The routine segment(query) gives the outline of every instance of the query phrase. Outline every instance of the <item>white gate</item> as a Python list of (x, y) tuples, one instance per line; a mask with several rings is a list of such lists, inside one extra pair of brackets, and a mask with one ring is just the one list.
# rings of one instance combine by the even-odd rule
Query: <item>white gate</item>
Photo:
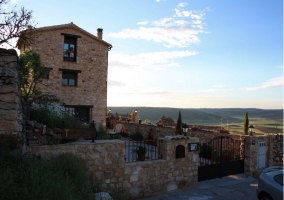
[(258, 143), (258, 168), (263, 168), (265, 167), (266, 159), (266, 141), (262, 141)]

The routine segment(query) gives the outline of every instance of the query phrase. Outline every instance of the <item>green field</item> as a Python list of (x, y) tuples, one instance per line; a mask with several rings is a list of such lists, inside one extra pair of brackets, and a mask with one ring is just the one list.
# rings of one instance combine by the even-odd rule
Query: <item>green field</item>
[(111, 108), (113, 114), (126, 114), (132, 112), (136, 109), (138, 110), (138, 115), (142, 121), (146, 119), (150, 120), (152, 124), (156, 124), (156, 123), (162, 116), (169, 117), (176, 121), (178, 116), (179, 111), (181, 111), (182, 118), (182, 122), (191, 125), (219, 126), (229, 130), (231, 133), (238, 134), (243, 134), (243, 130), (244, 116), (246, 112), (248, 112), (249, 124), (251, 124), (255, 127), (253, 131), (257, 134), (274, 133), (283, 133), (283, 109), (267, 109), (245, 108), (202, 108), (198, 109), (188, 108), (189, 109), (179, 108), (147, 107), (110, 107), (107, 109)]
[[(254, 132), (257, 134), (276, 133), (283, 133), (283, 122), (284, 121), (275, 119), (275, 120), (260, 118), (250, 118), (249, 120), (249, 124), (252, 124), (254, 127)], [(228, 128), (231, 133), (238, 134), (243, 134), (243, 122), (239, 123), (236, 123), (223, 125), (223, 126), (226, 130)], [(243, 120), (243, 117), (236, 117), (234, 118), (238, 118)]]

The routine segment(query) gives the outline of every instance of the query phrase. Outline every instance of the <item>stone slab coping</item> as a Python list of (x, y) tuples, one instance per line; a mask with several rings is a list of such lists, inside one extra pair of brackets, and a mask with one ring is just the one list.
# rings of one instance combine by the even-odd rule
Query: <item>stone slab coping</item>
[(164, 138), (160, 138), (158, 139), (163, 139), (168, 141), (171, 140), (176, 140), (187, 139), (194, 140), (199, 139), (197, 137), (193, 137), (180, 135), (175, 135), (177, 136), (165, 136)]
[(162, 159), (159, 159), (155, 160), (149, 160), (134, 162), (129, 162), (127, 163), (126, 161), (125, 166), (137, 166), (139, 164), (144, 165), (148, 164), (146, 165), (150, 165), (158, 163), (165, 163), (168, 161), (163, 159)]

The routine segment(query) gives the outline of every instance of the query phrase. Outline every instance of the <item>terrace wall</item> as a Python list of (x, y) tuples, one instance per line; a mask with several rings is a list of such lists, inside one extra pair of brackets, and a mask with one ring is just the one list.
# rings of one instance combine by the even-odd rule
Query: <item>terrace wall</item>
[[(102, 181), (105, 188), (116, 187), (122, 188), (128, 191), (132, 197), (141, 197), (153, 195), (167, 191), (169, 191), (184, 187), (192, 187), (197, 183), (198, 177), (199, 156), (197, 152), (188, 151), (187, 148), (188, 143), (194, 143), (198, 142), (198, 138), (191, 138), (190, 139), (168, 140), (164, 139), (160, 139), (161, 148), (161, 154), (163, 159), (128, 163), (125, 162), (125, 142), (121, 140), (96, 140), (94, 144), (89, 141), (72, 143), (57, 145), (31, 146), (27, 147), (27, 152), (36, 156), (39, 156), (44, 159), (49, 159), (53, 156), (56, 156), (63, 153), (71, 153), (83, 159), (90, 170), (92, 174), (93, 179)], [(177, 145), (183, 145), (185, 148), (185, 158), (176, 158), (175, 153)]]

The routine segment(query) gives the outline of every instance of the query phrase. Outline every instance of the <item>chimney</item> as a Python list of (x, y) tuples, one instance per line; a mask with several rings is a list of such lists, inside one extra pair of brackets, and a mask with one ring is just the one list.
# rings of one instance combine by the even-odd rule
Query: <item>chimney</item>
[(103, 29), (99, 28), (97, 30), (97, 37), (102, 40)]

